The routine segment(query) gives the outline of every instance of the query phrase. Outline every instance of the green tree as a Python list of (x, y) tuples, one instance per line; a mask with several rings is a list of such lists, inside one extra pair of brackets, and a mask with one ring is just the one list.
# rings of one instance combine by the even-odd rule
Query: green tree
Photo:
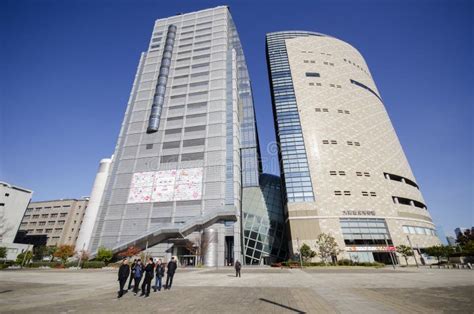
[(458, 233), (456, 241), (461, 247), (467, 244), (471, 241), (474, 241), (474, 233), (470, 230), (472, 229), (468, 229), (463, 232), (464, 233)]
[(445, 258), (449, 257), (450, 254), (454, 253), (454, 249), (450, 246), (439, 245), (425, 248), (425, 251), (428, 255), (433, 256), (437, 258), (439, 264), (441, 260), (441, 258), (445, 257)]
[(336, 256), (341, 252), (335, 239), (332, 235), (324, 233), (320, 233), (316, 241), (317, 254), (322, 260), (326, 265), (330, 259), (332, 256)]
[(0, 247), (0, 258), (5, 259), (6, 259), (7, 253), (7, 248), (5, 247)]
[(405, 245), (401, 245), (396, 247), (396, 251), (405, 258), (406, 264), (407, 266), (408, 264), (408, 257), (414, 255), (413, 250), (409, 247)]
[(300, 253), (302, 258), (305, 262), (309, 261), (310, 259), (316, 256), (316, 252), (315, 252), (312, 250), (311, 250), (310, 246), (305, 243), (304, 242), (300, 249)]
[(75, 247), (72, 245), (60, 245), (56, 250), (53, 255), (61, 260), (64, 265), (67, 262), (68, 258), (73, 256), (75, 252)]
[(47, 247), (46, 256), (50, 256), (51, 257), (50, 262), (53, 262), (54, 258), (54, 255), (58, 248), (58, 247), (54, 245), (55, 246), (49, 246)]
[(33, 250), (33, 260), (36, 261), (42, 261), (45, 255), (46, 257), (48, 250), (49, 249), (45, 246), (35, 246)]
[[(33, 253), (30, 251), (25, 251), (27, 252), (23, 252), (19, 254), (18, 254), (16, 259), (15, 264), (20, 265), (28, 265), (31, 260), (33, 256)], [(26, 253), (26, 257), (25, 255)]]
[(467, 256), (474, 256), (474, 240), (473, 240), (468, 241), (468, 242), (461, 246), (461, 251), (462, 255)]
[(105, 262), (107, 264), (112, 259), (113, 255), (113, 254), (112, 250), (110, 250), (104, 247), (100, 247), (98, 250), (96, 258), (95, 258), (96, 260)]

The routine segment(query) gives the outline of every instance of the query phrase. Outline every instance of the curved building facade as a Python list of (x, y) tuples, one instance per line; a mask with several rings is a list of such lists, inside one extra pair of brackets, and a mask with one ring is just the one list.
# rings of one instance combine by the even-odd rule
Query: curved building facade
[(390, 252), (398, 245), (412, 245), (419, 248), (439, 244), (430, 214), (394, 129), (379, 92), (363, 57), (356, 49), (344, 41), (318, 33), (294, 31), (269, 33), (266, 37), (267, 56), (279, 153), (285, 211), (291, 238), (290, 247), (295, 254), (298, 250), (296, 242), (309, 244), (314, 247), (317, 236), (321, 233), (328, 233), (334, 236), (347, 257), (361, 261), (390, 261)]

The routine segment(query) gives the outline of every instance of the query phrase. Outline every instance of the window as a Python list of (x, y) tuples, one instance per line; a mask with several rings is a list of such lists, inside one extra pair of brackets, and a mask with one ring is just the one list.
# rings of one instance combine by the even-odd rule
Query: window
[(403, 205), (412, 206), (424, 209), (427, 209), (426, 205), (418, 201), (402, 197), (394, 196), (392, 198), (394, 203)]
[(174, 141), (170, 142), (167, 142), (163, 143), (163, 149), (171, 149), (178, 148), (180, 147), (180, 143), (182, 142), (179, 141)]
[(35, 214), (34, 216), (33, 214), (33, 218), (38, 218), (41, 216), (39, 214)]
[(42, 221), (38, 223), (39, 226), (43, 226), (47, 223), (44, 221)]
[(382, 100), (378, 94), (373, 90), (367, 86), (357, 81), (351, 79), (350, 82), (355, 85), (367, 90), (368, 91), (374, 95), (380, 100), (382, 101)]
[(160, 163), (164, 164), (165, 163), (169, 163), (178, 162), (179, 157), (180, 156), (176, 154), (174, 155), (165, 155), (161, 156), (161, 158)]
[(183, 145), (183, 147), (187, 147), (196, 146), (204, 145), (205, 143), (205, 139), (203, 138), (199, 139), (184, 140)]
[(187, 127), (186, 126), (185, 131), (186, 133), (190, 132), (203, 131), (206, 129), (206, 126), (204, 125), (201, 126)]
[(197, 103), (191, 103), (187, 105), (188, 109), (196, 109), (205, 108), (207, 106), (207, 102), (201, 102)]
[(177, 128), (175, 129), (169, 129), (165, 130), (165, 135), (173, 134), (177, 134), (181, 133), (182, 129), (181, 128)]
[(59, 215), (56, 213), (52, 213), (54, 214), (51, 214), (50, 218), (55, 218)]
[(426, 227), (405, 225), (403, 226), (402, 225), (403, 232), (406, 234), (429, 235), (430, 236), (437, 236), (436, 231), (435, 229)]
[(316, 72), (306, 72), (306, 77), (320, 77), (320, 74)]
[(409, 179), (398, 175), (387, 173), (384, 172), (384, 177), (387, 179), (394, 181), (403, 182), (414, 187), (418, 189), (419, 188), (417, 184), (413, 181)]
[(49, 215), (47, 214), (42, 214), (41, 217), (44, 218), (48, 218)]
[(340, 223), (345, 244), (348, 245), (381, 245), (392, 244), (391, 238), (384, 219), (370, 218), (341, 218)]
[(204, 153), (202, 152), (200, 153), (196, 153), (182, 154), (181, 159), (181, 161), (188, 161), (199, 160), (203, 160), (204, 158)]
[(153, 148), (153, 144), (146, 144), (146, 149), (149, 150)]
[(67, 213), (60, 213), (60, 217), (66, 217), (67, 215)]

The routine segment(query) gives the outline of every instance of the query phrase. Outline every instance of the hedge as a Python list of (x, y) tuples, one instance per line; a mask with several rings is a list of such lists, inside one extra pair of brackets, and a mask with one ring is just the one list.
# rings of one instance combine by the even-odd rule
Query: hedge
[(63, 265), (59, 262), (49, 262), (44, 261), (40, 262), (33, 262), (27, 265), (32, 268), (47, 267), (55, 268), (59, 268)]
[(106, 266), (105, 262), (101, 261), (86, 261), (82, 264), (82, 268), (101, 268)]
[[(337, 265), (342, 266), (354, 266), (377, 267), (384, 267), (385, 265), (386, 264), (376, 262), (372, 263), (366, 262), (354, 262), (348, 259), (342, 259), (337, 262)], [(301, 266), (300, 262), (296, 261), (283, 261), (285, 262), (278, 263), (274, 263), (270, 266), (275, 267), (299, 267)], [(303, 266), (309, 267), (316, 266), (335, 266), (335, 264), (329, 263), (328, 264), (321, 262), (303, 262)]]

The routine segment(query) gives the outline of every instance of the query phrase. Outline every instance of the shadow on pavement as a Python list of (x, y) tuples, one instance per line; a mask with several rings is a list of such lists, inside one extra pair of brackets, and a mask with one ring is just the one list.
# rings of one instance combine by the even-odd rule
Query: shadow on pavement
[(275, 302), (264, 298), (259, 298), (259, 300), (276, 305), (284, 308), (295, 312), (298, 313), (302, 314), (307, 313), (302, 311), (301, 311), (297, 309), (291, 307), (278, 303)]

